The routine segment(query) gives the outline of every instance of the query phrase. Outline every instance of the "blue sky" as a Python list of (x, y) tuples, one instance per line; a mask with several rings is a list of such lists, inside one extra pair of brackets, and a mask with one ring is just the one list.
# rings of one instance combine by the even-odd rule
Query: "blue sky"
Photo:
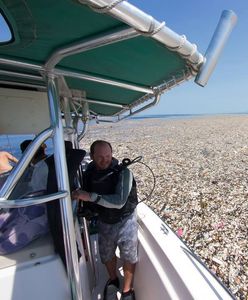
[(3, 16), (1, 14), (0, 16), (0, 29), (1, 27), (0, 34), (0, 41), (6, 42), (10, 40), (11, 40), (11, 33), (7, 24)]
[(228, 9), (232, 10), (237, 14), (238, 18), (236, 26), (231, 34), (214, 71), (207, 85), (203, 88), (194, 83), (194, 81), (186, 82), (175, 88), (162, 96), (159, 104), (155, 107), (148, 110), (143, 114), (174, 114), (209, 113), (237, 113), (244, 112), (248, 113), (248, 11), (248, 0), (214, 0), (210, 1), (196, 0), (156, 0), (152, 1), (144, 0), (130, 0), (129, 2), (133, 4), (152, 16), (159, 21), (165, 21), (168, 27), (179, 34), (185, 34), (189, 41), (196, 44), (200, 52), (204, 55), (208, 46), (219, 20), (221, 14), (224, 9)]

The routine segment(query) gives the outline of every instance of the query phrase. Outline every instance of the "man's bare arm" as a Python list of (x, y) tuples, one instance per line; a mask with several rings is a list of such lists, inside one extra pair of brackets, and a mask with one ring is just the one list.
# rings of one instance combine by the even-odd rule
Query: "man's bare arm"
[(8, 152), (4, 151), (0, 151), (0, 174), (10, 171), (12, 168), (12, 164), (11, 166), (10, 161), (16, 163), (18, 162), (17, 158), (13, 156), (13, 155)]

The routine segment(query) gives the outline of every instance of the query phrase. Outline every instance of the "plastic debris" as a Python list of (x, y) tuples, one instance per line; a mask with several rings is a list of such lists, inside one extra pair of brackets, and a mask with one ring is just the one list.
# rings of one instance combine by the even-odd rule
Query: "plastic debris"
[[(248, 190), (247, 180), (248, 168), (248, 116), (234, 116), (228, 115), (182, 119), (154, 119), (128, 120), (112, 125), (104, 123), (92, 126), (82, 144), (82, 148), (88, 150), (91, 143), (97, 139), (105, 139), (112, 143), (114, 154), (120, 161), (125, 157), (132, 158), (142, 155), (144, 160), (154, 171), (156, 178), (156, 186), (151, 199), (147, 204), (176, 232), (180, 229), (179, 233), (188, 246), (194, 251), (231, 291), (238, 300), (248, 299), (248, 263), (247, 240)], [(150, 171), (138, 163), (130, 167), (136, 179), (140, 198), (144, 199), (151, 189), (152, 181)]]
[(182, 228), (178, 228), (177, 233), (177, 234), (180, 238), (183, 234), (183, 229)]

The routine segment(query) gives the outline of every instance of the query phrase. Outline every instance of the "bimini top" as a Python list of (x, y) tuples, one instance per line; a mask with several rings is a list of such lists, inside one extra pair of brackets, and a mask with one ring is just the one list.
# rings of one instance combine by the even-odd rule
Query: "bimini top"
[(21, 86), (28, 88), (40, 90), (46, 88), (46, 77), (54, 75), (60, 79), (61, 85), (61, 93), (69, 94), (76, 101), (87, 100), (91, 114), (106, 116), (119, 116), (126, 112), (131, 114), (141, 106), (148, 101), (148, 106), (155, 103), (161, 93), (197, 74), (206, 60), (197, 50), (196, 46), (188, 41), (184, 35), (180, 36), (168, 28), (164, 22), (159, 22), (135, 7), (131, 4), (121, 0), (30, 0), (18, 0), (14, 1), (2, 0), (0, 4), (2, 16), (9, 26), (10, 38), (0, 44), (0, 82), (2, 86)]

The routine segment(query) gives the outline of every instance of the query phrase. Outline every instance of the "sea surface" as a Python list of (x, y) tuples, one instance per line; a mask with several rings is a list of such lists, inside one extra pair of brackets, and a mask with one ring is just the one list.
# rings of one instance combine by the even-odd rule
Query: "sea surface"
[[(154, 189), (150, 170), (141, 164), (134, 164), (130, 166), (136, 180), (140, 199), (145, 201), (152, 210), (164, 220), (208, 266), (234, 294), (236, 299), (247, 300), (248, 288), (247, 221), (248, 208), (247, 204), (248, 186), (247, 177), (248, 155), (248, 119), (247, 114), (224, 114), (218, 115), (190, 116), (170, 119), (175, 116), (153, 116), (149, 119), (129, 120), (115, 124), (105, 124), (101, 126), (93, 126), (88, 132), (81, 146), (88, 150), (93, 141), (100, 138), (110, 140), (114, 150), (114, 156), (120, 160), (126, 157), (133, 159), (138, 156), (143, 156), (143, 161), (154, 173), (156, 180), (156, 185)], [(152, 190), (151, 198), (146, 199)]]
[[(20, 146), (21, 142), (22, 142), (27, 139), (32, 139), (36, 136), (32, 135), (0, 135), (0, 151), (7, 151), (11, 153), (19, 159), (21, 156)], [(176, 119), (190, 119), (202, 117), (206, 116), (210, 116), (219, 115), (217, 114), (157, 114), (155, 115), (143, 115), (139, 116), (139, 115), (127, 118), (127, 120), (135, 120), (156, 119), (169, 119), (167, 120)], [(47, 154), (51, 154), (53, 152), (52, 147), (52, 143), (51, 139), (50, 139), (46, 141), (47, 148), (46, 150)], [(242, 115), (242, 113), (238, 114), (236, 115)], [(121, 121), (124, 122), (126, 121)]]
[(153, 119), (187, 119), (200, 117), (215, 116), (241, 115), (247, 115), (248, 113), (246, 112), (243, 112), (239, 113), (229, 113), (211, 114), (212, 113), (206, 114), (162, 114), (144, 115), (139, 115), (130, 117), (129, 119)]
[(154, 114), (156, 115), (151, 115), (135, 116), (128, 118), (131, 119), (164, 119), (185, 119), (197, 117), (204, 116), (206, 116), (206, 114)]
[[(0, 135), (0, 151), (7, 151), (9, 152), (17, 158), (20, 159), (20, 158), (22, 154), (20, 148), (20, 144), (25, 140), (30, 139), (32, 140), (36, 136), (32, 135)], [(47, 148), (46, 150), (47, 154), (51, 154), (52, 152), (52, 143), (51, 139), (50, 139), (46, 141)]]

